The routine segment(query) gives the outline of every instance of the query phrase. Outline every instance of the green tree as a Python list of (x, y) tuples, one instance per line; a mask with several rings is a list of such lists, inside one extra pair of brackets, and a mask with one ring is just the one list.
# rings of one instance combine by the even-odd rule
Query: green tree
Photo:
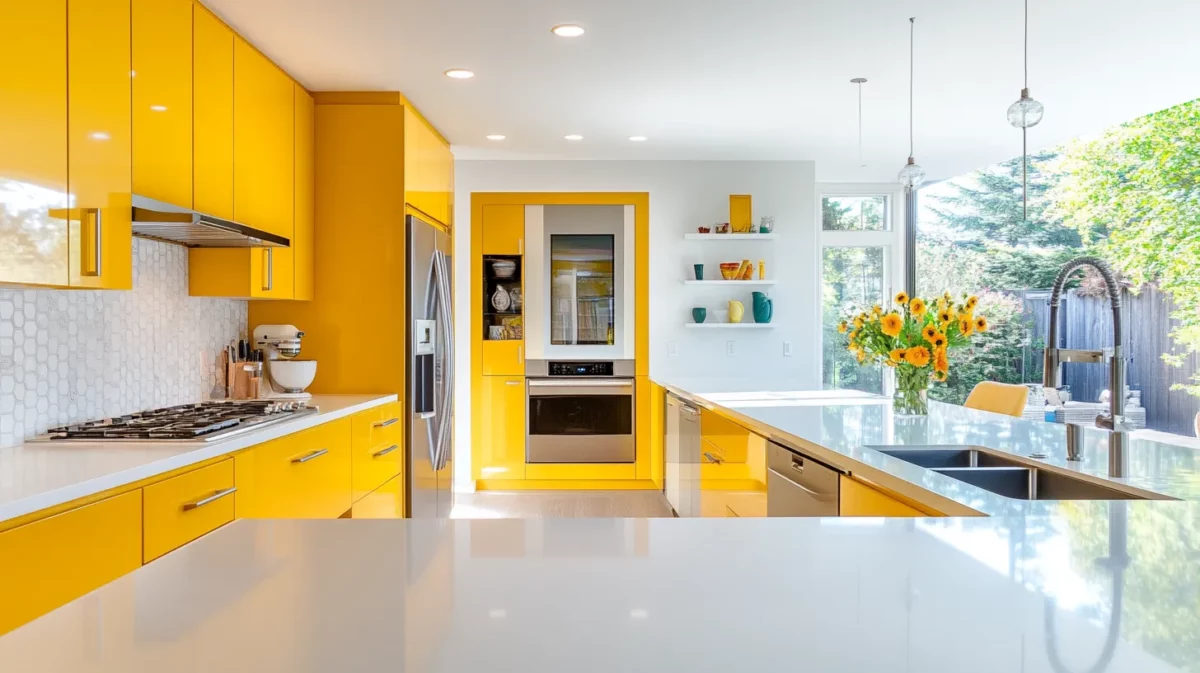
[[(1180, 322), (1171, 334), (1178, 351), (1164, 358), (1178, 365), (1186, 352), (1200, 351), (1200, 99), (1157, 112), (1110, 129), (1097, 138), (1069, 143), (1059, 168), (1062, 178), (1049, 195), (1055, 204), (1053, 214), (1090, 241), (1095, 239), (1106, 257), (1127, 276), (1135, 288), (1149, 282), (1172, 294), (1177, 310), (1172, 316)], [(1200, 385), (1178, 386), (1200, 396)], [(1200, 384), (1200, 375), (1192, 378)]]

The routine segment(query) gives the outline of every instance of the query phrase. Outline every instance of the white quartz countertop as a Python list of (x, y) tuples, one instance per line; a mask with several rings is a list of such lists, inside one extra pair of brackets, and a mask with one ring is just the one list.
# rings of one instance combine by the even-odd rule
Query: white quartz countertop
[(1200, 555), (1200, 505), (1192, 503), (1075, 502), (1052, 515), (997, 518), (903, 519), (625, 519), (237, 521), (1, 638), (0, 669), (24, 673), (197, 673), (436, 672), (789, 671), (955, 673), (1060, 673), (1065, 670), (1146, 673), (1192, 670), (1200, 659)]
[(318, 407), (319, 412), (218, 441), (204, 442), (76, 442), (72, 441), (29, 442), (17, 447), (0, 449), (0, 522), (159, 475), (334, 420), (396, 400), (397, 395), (314, 395), (309, 403)]
[[(1054, 505), (1010, 499), (882, 453), (870, 447), (907, 446), (980, 446), (1073, 473), (1093, 482), (1121, 485), (1161, 496), (1186, 500), (1200, 500), (1200, 450), (1132, 436), (1124, 477), (1109, 476), (1107, 435), (1094, 427), (1085, 430), (1084, 462), (1066, 461), (1065, 426), (978, 411), (959, 406), (932, 402), (927, 418), (896, 417), (892, 412), (890, 399), (851, 391), (799, 391), (760, 382), (707, 379), (654, 379), (657, 383), (695, 404), (721, 410), (750, 424), (774, 441), (887, 486), (886, 480), (897, 479), (986, 515), (996, 516), (1043, 511)], [(1031, 453), (1046, 453), (1046, 459), (1031, 459)]]

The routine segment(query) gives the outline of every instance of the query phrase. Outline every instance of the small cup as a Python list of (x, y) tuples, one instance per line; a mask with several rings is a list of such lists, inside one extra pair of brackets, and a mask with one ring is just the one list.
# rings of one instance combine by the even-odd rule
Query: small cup
[(694, 264), (693, 267), (695, 279), (698, 281), (703, 280), (704, 264)]
[(692, 309), (692, 316), (696, 324), (704, 323), (707, 316), (707, 309), (703, 307), (697, 307)]
[(505, 337), (505, 328), (501, 325), (491, 325), (488, 330), (489, 334), (489, 340), (503, 340)]

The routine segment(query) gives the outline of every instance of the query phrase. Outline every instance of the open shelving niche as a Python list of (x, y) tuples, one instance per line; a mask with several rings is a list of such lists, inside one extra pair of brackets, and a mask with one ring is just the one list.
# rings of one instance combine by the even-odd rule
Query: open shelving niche
[[(746, 242), (759, 241), (772, 241), (777, 239), (777, 233), (732, 233), (718, 234), (684, 233), (684, 240), (707, 241), (742, 241)], [(776, 284), (775, 279), (723, 280), (704, 280), (684, 279), (683, 284), (692, 286), (723, 287), (745, 286), (750, 287), (761, 287), (772, 286)], [(697, 323), (691, 322), (684, 325), (690, 329), (770, 329), (774, 327), (773, 323), (755, 323), (751, 322), (737, 323)]]
[[(508, 327), (516, 327), (516, 330), (508, 329), (504, 338), (499, 340), (511, 341), (523, 339), (523, 310), (513, 310), (510, 303), (510, 309), (503, 311), (496, 310), (492, 304), (492, 297), (498, 287), (503, 287), (505, 291), (510, 293), (515, 288), (519, 289), (524, 300), (523, 275), (523, 258), (519, 255), (504, 255), (491, 254), (482, 256), (483, 272), (483, 313), (482, 318), (483, 330), (482, 339), (490, 341), (498, 340), (489, 338), (489, 328), (494, 325), (505, 326), (508, 319)], [(498, 277), (492, 269), (492, 263), (497, 261), (510, 261), (515, 263), (516, 267), (511, 277)]]

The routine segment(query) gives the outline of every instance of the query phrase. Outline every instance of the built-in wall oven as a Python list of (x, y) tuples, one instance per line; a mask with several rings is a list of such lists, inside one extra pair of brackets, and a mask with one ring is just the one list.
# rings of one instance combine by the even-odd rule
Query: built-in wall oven
[(633, 361), (538, 361), (527, 361), (527, 414), (526, 459), (528, 463), (633, 463), (635, 459), (634, 415), (635, 394)]

